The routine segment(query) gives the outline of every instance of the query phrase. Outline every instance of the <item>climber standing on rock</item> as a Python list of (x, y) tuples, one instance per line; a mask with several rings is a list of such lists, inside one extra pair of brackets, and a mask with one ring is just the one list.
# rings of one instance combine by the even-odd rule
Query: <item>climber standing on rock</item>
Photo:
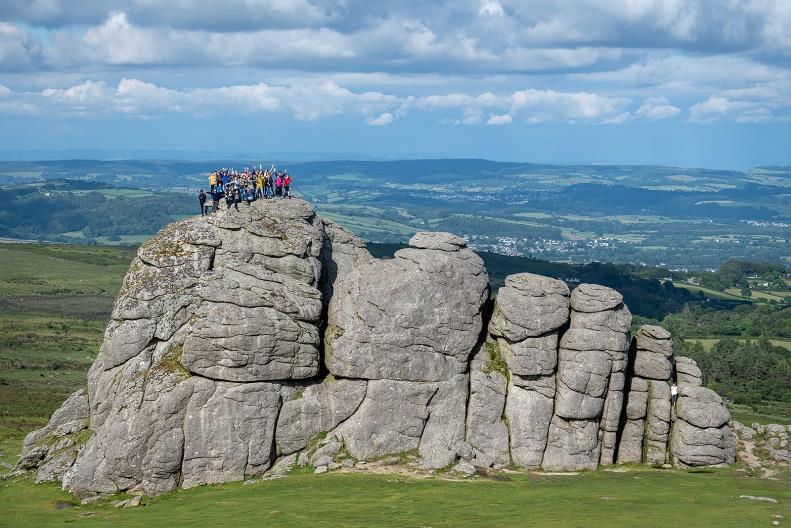
[(286, 197), (291, 198), (290, 187), (292, 180), (291, 176), (286, 172), (284, 177), (283, 179), (284, 193), (284, 197)]
[(218, 190), (216, 186), (215, 186), (214, 190), (211, 191), (212, 203), (212, 212), (214, 212), (218, 211), (221, 195), (220, 191)]
[(201, 216), (204, 216), (206, 213), (206, 206), (205, 204), (207, 199), (207, 195), (205, 193), (203, 189), (201, 189), (198, 195), (199, 203), (201, 212)]
[(255, 181), (255, 199), (261, 198), (262, 200), (264, 197), (264, 189), (265, 175), (262, 171), (258, 171)]
[(269, 197), (274, 197), (274, 166), (269, 170), (267, 172), (265, 184), (265, 195)]

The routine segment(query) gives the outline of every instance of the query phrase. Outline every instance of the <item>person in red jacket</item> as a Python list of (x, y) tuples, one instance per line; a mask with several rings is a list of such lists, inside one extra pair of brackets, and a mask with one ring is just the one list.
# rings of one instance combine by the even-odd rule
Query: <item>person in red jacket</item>
[(290, 187), (292, 180), (291, 176), (287, 173), (286, 173), (284, 179), (283, 177), (284, 197), (286, 197), (291, 198)]

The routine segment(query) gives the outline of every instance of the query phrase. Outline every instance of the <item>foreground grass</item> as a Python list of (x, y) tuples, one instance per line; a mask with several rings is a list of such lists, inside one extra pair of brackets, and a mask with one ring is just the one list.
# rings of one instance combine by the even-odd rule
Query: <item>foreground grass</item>
[[(239, 483), (174, 492), (135, 509), (116, 510), (108, 503), (80, 506), (55, 485), (35, 485), (26, 479), (0, 483), (0, 526), (59, 526), (67, 524), (90, 527), (153, 527), (206, 526), (248, 527), (273, 526), (292, 527), (387, 526), (444, 527), (473, 526), (632, 527), (636, 526), (733, 527), (770, 526), (776, 515), (790, 516), (791, 488), (786, 481), (756, 480), (734, 470), (691, 472), (664, 470), (636, 470), (623, 473), (599, 471), (572, 476), (514, 475), (502, 479), (477, 478), (471, 481), (416, 480), (408, 477), (353, 474), (298, 475), (279, 480), (244, 485)], [(742, 499), (740, 495), (766, 496), (778, 500), (778, 504)]]
[[(45, 424), (51, 414), (70, 393), (86, 384), (86, 373), (98, 350), (115, 295), (134, 252), (133, 248), (115, 248), (60, 245), (16, 244), (0, 244), (0, 462), (13, 464), (18, 457), (25, 434)], [(6, 506), (0, 496), (0, 511)]]

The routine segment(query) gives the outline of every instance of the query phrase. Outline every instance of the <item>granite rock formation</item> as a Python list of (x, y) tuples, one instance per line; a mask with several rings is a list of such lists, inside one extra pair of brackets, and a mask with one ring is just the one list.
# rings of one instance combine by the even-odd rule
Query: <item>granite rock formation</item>
[[(659, 327), (643, 326), (630, 341), (631, 315), (618, 291), (586, 283), (571, 291), (563, 281), (526, 273), (509, 276), (492, 303), (485, 266), (463, 239), (448, 233), (418, 233), (392, 259), (374, 259), (355, 235), (317, 216), (310, 205), (297, 199), (263, 201), (172, 224), (141, 246), (119, 292), (100, 352), (89, 373), (87, 390), (74, 393), (43, 429), (29, 434), (16, 471), (37, 470), (38, 480), (61, 480), (63, 487), (81, 497), (129, 491), (155, 495), (177, 488), (244, 479), (270, 471), (279, 475), (295, 464), (316, 466), (319, 472), (385, 457), (406, 457), (423, 468), (520, 466), (527, 469), (576, 470), (623, 462), (691, 466), (728, 464), (735, 458), (728, 412), (717, 395), (701, 386), (701, 372), (691, 359), (673, 358), (670, 334)], [(670, 385), (675, 375), (680, 388), (675, 414), (671, 408)]]

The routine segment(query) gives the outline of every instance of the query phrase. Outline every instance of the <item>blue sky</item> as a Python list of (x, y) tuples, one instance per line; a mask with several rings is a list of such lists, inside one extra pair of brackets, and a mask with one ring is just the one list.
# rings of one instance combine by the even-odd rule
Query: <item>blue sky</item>
[(401, 1), (323, 0), (80, 0), (4, 0), (0, 5), (0, 146), (5, 152), (41, 151), (78, 152), (91, 151), (223, 153), (265, 157), (274, 153), (304, 153), (320, 157), (466, 157), (545, 162), (653, 163), (734, 168), (768, 164), (791, 164), (791, 6), (788, 0), (571, 0), (545, 1), (472, 0)]

